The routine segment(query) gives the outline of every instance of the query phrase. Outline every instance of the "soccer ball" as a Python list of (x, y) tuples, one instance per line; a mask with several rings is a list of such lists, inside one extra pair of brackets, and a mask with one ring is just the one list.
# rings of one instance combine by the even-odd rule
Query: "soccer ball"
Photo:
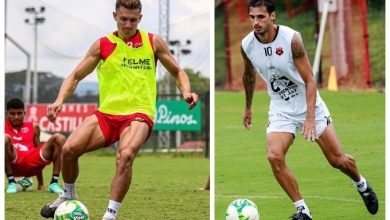
[(76, 200), (69, 200), (60, 204), (56, 210), (54, 216), (54, 220), (89, 220), (89, 213), (85, 205), (80, 202)]
[(17, 187), (18, 191), (32, 191), (33, 189), (32, 184), (33, 186), (33, 178), (31, 177), (25, 177), (21, 176), (23, 177), (15, 177), (15, 181), (17, 182)]
[(226, 220), (259, 220), (260, 216), (258, 209), (255, 203), (247, 199), (237, 199), (230, 203), (226, 211)]

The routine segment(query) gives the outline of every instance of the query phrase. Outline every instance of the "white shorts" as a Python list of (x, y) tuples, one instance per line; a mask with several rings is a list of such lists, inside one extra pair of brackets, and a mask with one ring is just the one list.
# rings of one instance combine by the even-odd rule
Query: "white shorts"
[[(306, 113), (301, 114), (292, 116), (282, 112), (270, 111), (269, 114), (269, 120), (267, 130), (267, 134), (274, 132), (287, 132), (292, 134), (295, 136), (297, 131), (302, 129), (304, 122), (306, 118)], [(316, 132), (317, 136), (315, 137), (320, 137), (328, 124), (332, 122), (328, 109), (323, 101), (319, 106), (316, 106), (315, 111), (315, 120)]]

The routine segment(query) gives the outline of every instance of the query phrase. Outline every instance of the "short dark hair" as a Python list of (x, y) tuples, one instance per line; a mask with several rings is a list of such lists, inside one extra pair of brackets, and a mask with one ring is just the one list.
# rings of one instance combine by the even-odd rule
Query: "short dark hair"
[(128, 9), (140, 9), (138, 10), (142, 11), (142, 5), (140, 0), (116, 0), (116, 9), (117, 11), (120, 6), (124, 7)]
[(266, 7), (267, 11), (269, 14), (275, 11), (275, 4), (274, 0), (249, 0), (248, 7), (248, 11), (249, 11), (251, 7), (262, 7), (262, 6)]
[(6, 109), (8, 110), (12, 108), (13, 109), (24, 109), (24, 103), (21, 99), (17, 98), (14, 98), (12, 99), (7, 102)]

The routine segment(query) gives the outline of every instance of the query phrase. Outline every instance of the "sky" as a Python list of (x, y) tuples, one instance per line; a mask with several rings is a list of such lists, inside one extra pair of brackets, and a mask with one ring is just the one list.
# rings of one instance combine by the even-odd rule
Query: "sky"
[[(37, 61), (38, 71), (47, 71), (64, 78), (69, 74), (82, 58), (93, 42), (103, 36), (116, 30), (116, 24), (112, 16), (115, 6), (115, 0), (66, 0), (6, 0), (5, 9), (5, 33), (31, 54), (31, 70), (34, 70), (34, 27), (25, 23), (26, 18), (32, 20), (33, 15), (25, 12), (25, 7), (32, 7), (39, 8), (44, 5), (45, 10), (40, 16), (45, 17), (45, 22), (38, 25), (38, 57)], [(195, 2), (186, 0), (170, 0), (170, 31), (169, 36), (170, 40), (178, 40), (182, 42), (183, 48), (192, 50), (189, 55), (180, 55), (179, 61), (180, 66), (198, 71), (203, 75), (209, 77), (210, 73), (210, 0), (199, 0)], [(142, 0), (143, 7), (142, 12), (143, 16), (139, 28), (158, 35), (159, 0)], [(24, 70), (27, 66), (27, 57), (8, 40), (5, 41), (5, 72)], [(94, 71), (84, 81), (96, 81), (97, 77)], [(184, 45), (187, 40), (192, 42), (188, 45)]]

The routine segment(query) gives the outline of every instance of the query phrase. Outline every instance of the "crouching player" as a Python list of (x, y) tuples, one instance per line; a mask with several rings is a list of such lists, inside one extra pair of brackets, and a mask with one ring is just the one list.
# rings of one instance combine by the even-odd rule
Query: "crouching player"
[(24, 103), (19, 99), (15, 98), (8, 101), (6, 107), (5, 136), (5, 173), (8, 179), (7, 193), (16, 193), (18, 189), (14, 176), (22, 176), (26, 177), (20, 181), (23, 188), (27, 188), (32, 184), (28, 177), (37, 176), (38, 178), (38, 189), (44, 189), (42, 174), (44, 167), (52, 162), (53, 162), (53, 175), (47, 191), (58, 194), (64, 192), (58, 184), (58, 180), (61, 167), (61, 155), (62, 147), (66, 139), (64, 135), (57, 133), (53, 135), (44, 143), (40, 143), (39, 137), (40, 135), (40, 127), (32, 122), (25, 122), (24, 119), (25, 114)]

